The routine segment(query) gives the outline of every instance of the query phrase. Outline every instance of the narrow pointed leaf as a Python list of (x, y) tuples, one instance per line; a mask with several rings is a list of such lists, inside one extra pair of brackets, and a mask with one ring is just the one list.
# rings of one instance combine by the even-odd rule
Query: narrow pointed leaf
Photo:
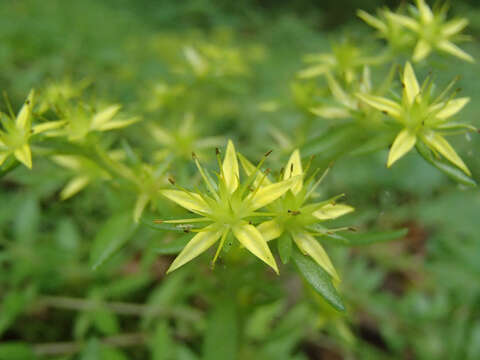
[(129, 239), (133, 234), (136, 228), (130, 212), (127, 213), (119, 214), (113, 216), (105, 222), (98, 232), (93, 242), (93, 246), (90, 255), (90, 265), (93, 270), (97, 269), (116, 253)]
[(468, 176), (460, 169), (449, 162), (441, 158), (436, 157), (432, 152), (424, 143), (418, 142), (416, 148), (419, 154), (429, 163), (436, 168), (444, 173), (448, 176), (453, 180), (459, 183), (464, 185), (474, 187), (478, 185), (475, 180)]
[(408, 233), (408, 229), (404, 228), (404, 229), (393, 230), (387, 231), (372, 231), (360, 233), (344, 233), (342, 236), (348, 240), (348, 246), (357, 246), (368, 245), (376, 243), (386, 242), (390, 241), (403, 239)]
[(65, 200), (75, 195), (83, 189), (89, 184), (91, 180), (88, 176), (78, 176), (69, 181), (62, 190), (60, 194), (60, 199)]
[(312, 286), (314, 290), (322, 296), (332, 307), (341, 312), (345, 311), (345, 307), (340, 296), (332, 282), (330, 275), (320, 266), (310, 258), (305, 256), (295, 249), (292, 252), (293, 259), (299, 272), (306, 281)]

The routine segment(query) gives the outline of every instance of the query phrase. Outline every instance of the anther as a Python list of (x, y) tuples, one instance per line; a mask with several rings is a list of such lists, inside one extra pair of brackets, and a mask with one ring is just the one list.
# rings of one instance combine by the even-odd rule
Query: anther
[(268, 157), (272, 152), (274, 150), (270, 150), (264, 154), (264, 157)]
[(252, 225), (252, 221), (251, 220), (247, 223), (250, 225)]
[(218, 147), (216, 147), (215, 150), (216, 155), (220, 155), (220, 151)]
[(168, 180), (172, 185), (175, 185), (175, 180), (171, 177), (169, 177)]
[(193, 153), (191, 154), (193, 159), (195, 159), (193, 160), (197, 159), (197, 154), (196, 156), (195, 152), (191, 152)]
[(348, 230), (354, 232), (358, 231), (359, 230), (355, 227), (352, 226), (348, 228)]
[(162, 222), (164, 221), (160, 219), (156, 219), (152, 221), (155, 223), (158, 224), (164, 223)]
[(382, 110), (382, 112), (384, 115), (388, 115), (388, 112), (384, 110)]

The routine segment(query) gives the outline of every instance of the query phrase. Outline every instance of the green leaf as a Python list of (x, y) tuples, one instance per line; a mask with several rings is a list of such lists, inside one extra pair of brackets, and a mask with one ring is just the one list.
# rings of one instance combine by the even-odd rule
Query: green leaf
[(210, 312), (203, 347), (203, 360), (233, 360), (237, 359), (237, 338), (238, 334), (236, 308), (233, 302), (229, 299), (223, 299), (214, 304)]
[(474, 187), (477, 186), (476, 181), (467, 175), (460, 169), (444, 159), (435, 157), (425, 144), (418, 142), (416, 148), (419, 154), (429, 163), (444, 173), (448, 176), (453, 180), (461, 184)]
[(345, 238), (349, 241), (347, 246), (354, 246), (369, 245), (375, 243), (382, 242), (386, 242), (403, 238), (407, 235), (409, 229), (403, 228), (404, 229), (385, 231), (375, 231), (359, 233), (344, 233), (343, 236)]
[(0, 360), (32, 360), (37, 359), (33, 351), (30, 346), (24, 343), (18, 342), (10, 342), (6, 343), (0, 344)]
[(283, 264), (287, 264), (289, 261), (291, 256), (292, 248), (292, 240), (290, 235), (285, 234), (279, 238), (277, 242), (278, 250), (280, 257), (281, 260)]
[(9, 292), (5, 295), (0, 305), (0, 336), (12, 325), (15, 320), (33, 300), (35, 295), (35, 291), (33, 287), (30, 287), (25, 290), (19, 292), (18, 290)]
[(94, 239), (93, 246), (90, 256), (90, 265), (94, 271), (103, 264), (117, 251), (123, 246), (133, 233), (136, 227), (132, 219), (131, 212), (113, 215), (101, 228)]
[(155, 249), (156, 252), (163, 255), (175, 255), (179, 253), (187, 244), (190, 240), (191, 240), (192, 236), (191, 234), (187, 234), (187, 235), (176, 238), (171, 241), (165, 242), (161, 244), (157, 247)]
[(332, 282), (331, 277), (325, 270), (309, 257), (303, 255), (300, 251), (295, 248), (292, 253), (294, 261), (298, 270), (303, 277), (313, 288), (319, 294), (331, 305), (338, 311), (345, 311), (345, 306), (344, 306), (341, 298)]
[(168, 324), (167, 320), (163, 320), (158, 323), (156, 327), (153, 335), (150, 342), (150, 350), (152, 354), (151, 360), (173, 360), (174, 348), (173, 343)]

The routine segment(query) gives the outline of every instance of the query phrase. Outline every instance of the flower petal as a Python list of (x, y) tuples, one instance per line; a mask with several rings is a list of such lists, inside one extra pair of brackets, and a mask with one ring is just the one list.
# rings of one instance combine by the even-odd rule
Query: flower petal
[(33, 89), (32, 89), (29, 94), (16, 119), (16, 124), (17, 128), (21, 129), (25, 129), (30, 128), (31, 120), (31, 114), (33, 106), (34, 97), (35, 93)]
[(174, 202), (188, 210), (197, 213), (205, 213), (209, 212), (209, 208), (207, 204), (200, 195), (196, 193), (179, 190), (162, 190), (161, 194), (166, 197), (170, 200)]
[(240, 153), (239, 156), (240, 162), (247, 176), (250, 176), (253, 172), (257, 171), (258, 173), (254, 181), (254, 187), (258, 186), (261, 180), (263, 185), (267, 185), (271, 184), (271, 180), (260, 171), (247, 159), (242, 155)]
[(303, 185), (303, 172), (300, 154), (299, 150), (295, 149), (291, 155), (285, 169), (284, 174), (284, 180), (287, 180), (295, 176), (298, 178), (295, 180), (291, 187), (292, 193), (296, 194), (302, 189)]
[(28, 144), (24, 144), (19, 148), (14, 151), (14, 155), (17, 159), (19, 161), (29, 168), (30, 170), (32, 167), (32, 161), (31, 152), (30, 148)]
[(469, 62), (475, 62), (474, 58), (470, 55), (461, 49), (453, 43), (447, 40), (443, 40), (445, 41), (442, 41), (437, 44), (437, 48), (459, 58)]
[(311, 235), (305, 232), (293, 232), (292, 236), (295, 242), (299, 248), (304, 254), (308, 254), (310, 256), (337, 281), (341, 280), (340, 279), (328, 255), (321, 244)]
[(115, 104), (109, 106), (101, 111), (97, 112), (93, 117), (91, 125), (91, 129), (98, 129), (102, 126), (108, 122), (118, 113), (121, 108), (121, 105)]
[(148, 194), (144, 193), (139, 195), (136, 201), (134, 209), (133, 216), (135, 222), (138, 223), (141, 216), (146, 206), (149, 202), (150, 201), (150, 197)]
[(432, 47), (429, 42), (426, 41), (422, 39), (420, 39), (417, 44), (414, 50), (414, 52), (412, 58), (414, 62), (418, 62), (424, 59), (428, 56), (432, 49)]
[(297, 181), (300, 176), (296, 176), (294, 177), (283, 181), (260, 187), (259, 189), (252, 193), (246, 198), (250, 200), (251, 210), (255, 210), (265, 206), (269, 204), (274, 201), (281, 196), (291, 188), (293, 184)]
[(389, 167), (408, 152), (412, 149), (416, 142), (416, 135), (407, 129), (403, 129), (396, 137), (390, 150), (387, 163), (387, 167)]
[(439, 119), (446, 119), (453, 116), (462, 110), (470, 100), (470, 98), (466, 97), (461, 98), (453, 99), (447, 102), (441, 110), (437, 113), (435, 117)]
[(420, 88), (412, 66), (408, 61), (405, 66), (403, 78), (404, 89), (407, 100), (410, 105), (414, 102), (416, 97), (420, 94)]
[(387, 13), (386, 11), (386, 16), (393, 22), (406, 27), (416, 32), (420, 30), (420, 24), (416, 21), (406, 16), (394, 13), (390, 11), (388, 11)]
[(227, 189), (232, 193), (237, 189), (239, 181), (239, 170), (237, 157), (235, 149), (233, 142), (229, 139), (228, 143), (225, 156), (222, 167), (223, 172)]
[(78, 176), (69, 181), (62, 190), (60, 194), (60, 196), (61, 200), (65, 200), (75, 195), (79, 192), (89, 184), (91, 180), (88, 176)]
[(313, 213), (313, 216), (320, 220), (325, 220), (334, 219), (344, 215), (353, 211), (354, 211), (354, 208), (348, 205), (342, 204), (335, 204), (329, 203)]
[(302, 79), (307, 79), (316, 77), (327, 73), (330, 67), (329, 66), (324, 64), (319, 64), (321, 65), (312, 66), (302, 70), (298, 72), (298, 77)]
[(437, 151), (441, 154), (447, 159), (463, 171), (468, 175), (471, 176), (471, 173), (466, 165), (446, 139), (440, 135), (434, 132), (430, 132), (430, 133), (424, 136), (424, 140), (429, 147)]
[(264, 222), (257, 226), (258, 231), (260, 232), (265, 241), (269, 241), (278, 238), (283, 232), (283, 227), (278, 223), (279, 222), (274, 220), (270, 220)]
[(243, 222), (232, 228), (233, 233), (240, 243), (252, 253), (274, 269), (277, 274), (279, 273), (275, 260), (268, 246), (266, 240), (262, 236), (259, 230), (255, 227), (245, 222)]
[(362, 10), (358, 10), (357, 12), (357, 16), (361, 18), (364, 22), (380, 31), (380, 32), (385, 33), (389, 30), (387, 26), (384, 22), (377, 18)]
[(466, 28), (468, 24), (468, 20), (464, 18), (460, 18), (462, 19), (455, 19), (448, 22), (442, 27), (442, 35), (448, 37), (452, 36), (459, 33), (461, 31)]
[(112, 121), (107, 122), (97, 127), (96, 130), (101, 131), (105, 131), (123, 128), (140, 121), (140, 117), (131, 117), (131, 118)]
[(11, 154), (7, 152), (3, 152), (1, 153), (0, 154), (0, 167), (8, 157)]
[(182, 250), (172, 263), (167, 271), (169, 273), (177, 269), (186, 263), (198, 256), (209, 248), (219, 239), (222, 234), (222, 230), (206, 230), (206, 227), (204, 230), (196, 234), (188, 243)]
[(33, 134), (36, 134), (56, 129), (63, 126), (63, 125), (67, 124), (67, 121), (63, 120), (58, 120), (60, 121), (52, 121), (39, 124), (34, 126), (33, 129)]
[(423, 22), (426, 23), (431, 23), (434, 18), (433, 12), (432, 11), (428, 5), (426, 4), (425, 0), (417, 0), (417, 6), (421, 17)]
[(360, 100), (369, 105), (381, 111), (385, 112), (392, 117), (397, 118), (401, 117), (402, 108), (399, 104), (389, 99), (382, 97), (372, 95), (357, 93), (356, 95)]

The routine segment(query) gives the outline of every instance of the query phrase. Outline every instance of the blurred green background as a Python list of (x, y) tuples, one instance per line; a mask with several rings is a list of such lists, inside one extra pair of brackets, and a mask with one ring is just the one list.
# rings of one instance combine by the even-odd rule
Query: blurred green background
[[(357, 8), (373, 12), (380, 5), (396, 6), (400, 1), (355, 0), (347, 1), (225, 1), (81, 0), (4, 0), (0, 2), (0, 86), (17, 110), (30, 88), (42, 88), (45, 82), (67, 78), (92, 80), (91, 95), (124, 104), (124, 108), (174, 128), (181, 109), (169, 115), (148, 110), (156, 83), (173, 81), (183, 45), (209, 42), (237, 49), (248, 65), (248, 77), (221, 84), (218, 98), (206, 108), (201, 121), (202, 134), (235, 137), (241, 151), (255, 158), (264, 151), (279, 147), (269, 132), (272, 125), (300, 140), (308, 137), (308, 129), (297, 129), (299, 113), (293, 103), (289, 85), (302, 65), (302, 54), (327, 50), (343, 36), (361, 45), (370, 30), (354, 16)], [(386, 152), (338, 161), (325, 183), (325, 194), (345, 193), (358, 212), (349, 219), (352, 223), (392, 228), (408, 227), (408, 236), (402, 241), (347, 250), (340, 248), (329, 249), (344, 279), (341, 289), (349, 308), (348, 315), (320, 314), (280, 285), (292, 279), (262, 279), (272, 288), (257, 298), (240, 286), (239, 297), (256, 299), (244, 308), (244, 333), (232, 333), (241, 359), (480, 359), (480, 244), (479, 233), (480, 195), (478, 190), (459, 186), (412, 154), (389, 170), (384, 167)], [(142, 227), (120, 253), (98, 272), (89, 267), (89, 253), (100, 225), (120, 208), (128, 210), (132, 199), (96, 184), (88, 192), (62, 203), (57, 196), (68, 175), (47, 161), (38, 160), (32, 172), (20, 167), (0, 181), (0, 359), (54, 358), (59, 359), (207, 359), (215, 349), (215, 340), (203, 338), (205, 333), (223, 337), (210, 320), (218, 317), (230, 322), (228, 308), (215, 313), (206, 311), (215, 300), (208, 293), (197, 296), (198, 290), (215, 292), (223, 272), (196, 274), (192, 269), (164, 278), (169, 259), (153, 251), (163, 235)], [(459, 74), (462, 94), (473, 98), (461, 119), (480, 127), (480, 68), (450, 58), (448, 66), (432, 71), (442, 86)], [(455, 139), (456, 146), (478, 181), (480, 175), (479, 138), (474, 135)], [(480, 6), (476, 0), (452, 2), (451, 13), (470, 19), (470, 35), (480, 37)], [(143, 132), (127, 129), (121, 133), (134, 145), (143, 146)], [(274, 100), (281, 110), (273, 113), (259, 111), (257, 105)], [(476, 40), (464, 46), (476, 59), (480, 59), (480, 44)], [(321, 133), (325, 125), (317, 118), (308, 128)], [(149, 312), (150, 307), (165, 309), (159, 319)], [(111, 307), (90, 306), (100, 300), (109, 300)], [(274, 155), (283, 160), (287, 154), (281, 150)], [(197, 107), (210, 100), (199, 98)], [(239, 282), (259, 281), (237, 277)], [(423, 67), (419, 73), (426, 74), (430, 69)]]

